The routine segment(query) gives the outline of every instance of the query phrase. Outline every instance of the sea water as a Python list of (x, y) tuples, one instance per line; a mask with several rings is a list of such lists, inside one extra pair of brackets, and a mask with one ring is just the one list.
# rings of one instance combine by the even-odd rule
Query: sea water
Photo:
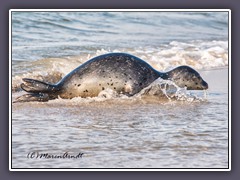
[[(228, 132), (229, 128), (228, 111), (228, 12), (222, 12), (12, 12), (11, 16), (12, 24), (11, 42), (12, 68), (12, 100), (25, 93), (19, 88), (23, 77), (36, 79), (51, 83), (55, 83), (78, 66), (95, 56), (111, 52), (124, 52), (140, 57), (162, 73), (180, 65), (187, 65), (196, 69), (209, 84), (209, 89), (207, 93), (202, 91), (188, 91), (176, 87), (174, 92), (168, 92), (164, 85), (173, 85), (169, 83), (159, 79), (133, 97), (120, 96), (108, 89), (100, 93), (98, 97), (90, 98), (57, 99), (45, 102), (12, 103), (11, 131), (12, 137), (12, 168), (19, 168), (228, 168), (229, 159), (228, 154)], [(81, 158), (70, 158), (69, 155), (76, 156), (82, 152)]]

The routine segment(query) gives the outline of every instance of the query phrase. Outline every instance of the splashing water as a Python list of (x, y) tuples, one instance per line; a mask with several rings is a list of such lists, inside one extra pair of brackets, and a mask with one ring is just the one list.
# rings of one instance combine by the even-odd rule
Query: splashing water
[(165, 80), (161, 78), (159, 78), (156, 80), (147, 87), (142, 90), (141, 92), (136, 95), (136, 97), (147, 96), (145, 95), (151, 96), (155, 96), (161, 98), (166, 98), (169, 100), (186, 101), (190, 102), (195, 101), (203, 101), (207, 99), (207, 96), (204, 95), (204, 98), (199, 97), (198, 95), (193, 92), (195, 91), (187, 91), (187, 89), (178, 87), (175, 83), (169, 80)]

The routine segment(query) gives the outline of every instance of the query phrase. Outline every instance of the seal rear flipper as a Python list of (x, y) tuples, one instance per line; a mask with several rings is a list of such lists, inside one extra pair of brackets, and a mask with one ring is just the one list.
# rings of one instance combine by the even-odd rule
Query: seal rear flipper
[(21, 84), (21, 88), (25, 91), (27, 92), (38, 93), (46, 93), (59, 91), (60, 89), (55, 85), (50, 84), (37, 80), (25, 78), (23, 78), (24, 83)]
[(33, 93), (31, 94), (27, 94), (17, 97), (15, 101), (13, 101), (13, 103), (22, 102), (27, 102), (34, 101), (45, 102), (49, 100), (50, 100), (50, 96), (48, 94), (40, 93)]

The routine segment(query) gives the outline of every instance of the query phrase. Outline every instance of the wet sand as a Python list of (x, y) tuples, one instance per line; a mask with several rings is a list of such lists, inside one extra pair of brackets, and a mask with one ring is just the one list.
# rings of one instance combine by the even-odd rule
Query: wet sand
[[(190, 92), (203, 100), (172, 100), (149, 97), (141, 98), (112, 99), (90, 98), (85, 99), (79, 98), (68, 100), (59, 99), (43, 103), (39, 102), (21, 103), (15, 103), (12, 107), (12, 162), (13, 168), (228, 168), (228, 68), (212, 70), (199, 72), (208, 83), (209, 87), (206, 100), (202, 91)], [(84, 153), (82, 157), (77, 159), (33, 158), (27, 158), (28, 154), (33, 152), (46, 153), (57, 155), (67, 152), (74, 155)], [(19, 95), (14, 92), (13, 97)]]

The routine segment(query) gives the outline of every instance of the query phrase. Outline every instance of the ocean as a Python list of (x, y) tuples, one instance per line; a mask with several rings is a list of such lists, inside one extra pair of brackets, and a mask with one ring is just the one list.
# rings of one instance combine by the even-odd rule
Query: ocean
[[(100, 96), (91, 98), (56, 99), (46, 102), (12, 103), (11, 126), (11, 162), (12, 168), (161, 168), (165, 169), (182, 168), (229, 168), (229, 78), (229, 13), (222, 11), (163, 12), (157, 11), (149, 12), (108, 11), (102, 12), (91, 11), (87, 12), (75, 11), (57, 12), (11, 11), (11, 51), (12, 101), (20, 95), (24, 94), (20, 87), (23, 78), (32, 78), (51, 83), (56, 83), (75, 68), (95, 56), (112, 52), (125, 52), (136, 56), (144, 60), (157, 70), (164, 72), (181, 65), (187, 65), (196, 69), (209, 84), (209, 89), (205, 91), (190, 91), (180, 90), (175, 94), (177, 98), (162, 98), (153, 93), (147, 96), (142, 92), (133, 97), (120, 97), (111, 92), (106, 91), (104, 97)], [(156, 81), (147, 88), (158, 91), (158, 86), (162, 82)], [(83, 153), (80, 158), (63, 158), (62, 154), (75, 155)]]

